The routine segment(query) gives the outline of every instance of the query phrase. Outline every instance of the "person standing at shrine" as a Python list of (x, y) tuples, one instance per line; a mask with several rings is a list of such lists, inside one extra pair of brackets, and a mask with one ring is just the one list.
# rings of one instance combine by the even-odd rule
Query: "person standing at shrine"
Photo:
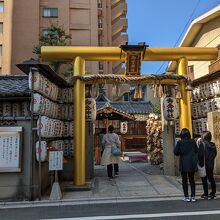
[(99, 134), (99, 147), (101, 155), (102, 156), (104, 150), (104, 146), (102, 142), (103, 138), (106, 133), (106, 128), (102, 128), (101, 132)]
[[(201, 167), (205, 166), (206, 174), (206, 176), (202, 177), (201, 176), (203, 187), (204, 192), (203, 195), (201, 197), (205, 199), (214, 199), (216, 196), (216, 185), (213, 173), (214, 167), (214, 162), (216, 155), (217, 157), (217, 152), (215, 143), (211, 142), (212, 137), (211, 132), (207, 131), (202, 136), (202, 140), (200, 144), (199, 145), (199, 152), (198, 156), (199, 160), (199, 164)], [(207, 181), (208, 179), (211, 185), (211, 191), (209, 195), (208, 193), (208, 183)]]
[[(195, 196), (195, 184), (194, 175), (197, 170), (198, 156), (198, 148), (195, 140), (191, 138), (190, 132), (187, 128), (183, 128), (181, 131), (180, 136), (181, 140), (178, 141), (174, 149), (174, 153), (175, 155), (180, 157), (179, 160), (179, 169), (181, 173), (182, 177), (182, 185), (184, 194), (184, 198), (183, 200), (187, 202), (194, 202), (196, 201)], [(190, 183), (191, 189), (191, 197), (189, 197), (188, 190), (188, 178)]]
[(109, 178), (109, 180), (112, 180), (113, 178), (113, 165), (114, 167), (114, 176), (118, 176), (119, 174), (119, 168), (118, 164), (120, 159), (120, 156), (116, 156), (112, 155), (111, 151), (112, 147), (118, 147), (120, 148), (121, 143), (119, 139), (119, 136), (115, 133), (114, 132), (114, 128), (111, 124), (108, 128), (108, 133), (103, 136), (102, 145), (103, 143), (104, 149), (101, 160), (101, 165), (106, 165), (107, 167), (107, 174)]

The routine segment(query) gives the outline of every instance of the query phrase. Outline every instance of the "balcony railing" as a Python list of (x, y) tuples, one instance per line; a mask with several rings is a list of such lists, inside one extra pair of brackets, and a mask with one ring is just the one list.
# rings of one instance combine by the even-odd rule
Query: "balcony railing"
[(113, 37), (113, 43), (112, 41), (113, 45), (114, 46), (118, 46), (125, 43), (126, 42), (128, 42), (128, 35), (127, 34), (123, 34), (123, 35), (120, 34)]
[(112, 8), (112, 21), (116, 20), (116, 19), (121, 17), (125, 17), (127, 13), (127, 6), (126, 2), (122, 1), (118, 4), (116, 5)]
[(114, 23), (112, 26), (112, 34), (113, 36), (119, 33), (120, 32), (125, 32), (127, 31), (128, 23), (127, 19), (123, 19), (125, 18), (121, 19), (120, 19), (115, 22)]
[(123, 0), (113, 0), (111, 1), (112, 5), (113, 6), (117, 4), (121, 1), (125, 1)]
[(211, 73), (215, 72), (220, 71), (220, 59), (217, 60), (209, 65), (209, 73)]

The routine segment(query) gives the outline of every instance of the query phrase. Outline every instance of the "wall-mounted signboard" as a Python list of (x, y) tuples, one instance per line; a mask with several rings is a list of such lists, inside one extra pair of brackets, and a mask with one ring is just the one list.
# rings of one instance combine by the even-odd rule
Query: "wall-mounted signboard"
[(22, 133), (22, 127), (0, 127), (0, 172), (21, 172), (21, 145), (22, 139), (21, 141)]
[(49, 171), (59, 170), (63, 170), (63, 151), (50, 151), (49, 154)]

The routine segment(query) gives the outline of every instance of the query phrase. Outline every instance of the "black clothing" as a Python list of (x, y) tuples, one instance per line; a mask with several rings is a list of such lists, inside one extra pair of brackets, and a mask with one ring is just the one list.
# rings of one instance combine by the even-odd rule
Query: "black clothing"
[(183, 172), (181, 173), (182, 177), (182, 185), (184, 193), (184, 196), (187, 197), (189, 196), (188, 191), (188, 183), (187, 174), (188, 176), (191, 188), (191, 197), (195, 197), (195, 185), (194, 176), (194, 172)]
[[(113, 176), (113, 168), (112, 164), (108, 164), (110, 165), (107, 165), (107, 173), (109, 178), (112, 178)], [(119, 170), (119, 168), (118, 164), (114, 164), (114, 173), (117, 174), (118, 174)]]
[(206, 176), (206, 177), (201, 178), (202, 180), (204, 192), (205, 197), (206, 196), (208, 196), (208, 184), (207, 179), (208, 179), (211, 185), (211, 190), (212, 190), (210, 194), (214, 196), (216, 192), (216, 185), (213, 174), (214, 165), (214, 161), (217, 154), (217, 152), (215, 144), (213, 142), (203, 141), (199, 146), (199, 151), (198, 156), (199, 160), (199, 164), (202, 168), (204, 165), (204, 156), (205, 158)]
[(199, 164), (202, 168), (204, 165), (204, 155), (205, 157), (205, 162), (206, 170), (211, 171), (213, 171), (214, 167), (214, 160), (217, 154), (217, 152), (215, 144), (213, 142), (203, 141), (199, 146), (198, 158), (199, 160)]
[(191, 188), (191, 197), (195, 197), (195, 187), (194, 174), (196, 170), (197, 172), (198, 154), (198, 148), (196, 143), (194, 139), (180, 139), (182, 140), (178, 141), (174, 149), (174, 153), (176, 156), (180, 156), (179, 161), (179, 168), (181, 172), (182, 178), (182, 185), (185, 198), (186, 197), (188, 197), (188, 177), (189, 179), (189, 180)]
[(197, 171), (198, 155), (198, 148), (196, 143), (194, 139), (181, 139), (183, 140), (178, 141), (174, 149), (174, 153), (176, 156), (180, 156), (179, 164), (179, 168), (181, 172), (195, 172)]
[(208, 179), (211, 185), (211, 190), (212, 190), (210, 194), (211, 195), (213, 195), (213, 197), (216, 193), (216, 184), (214, 179), (213, 172), (207, 172), (207, 176), (206, 176), (202, 178), (201, 177), (204, 191), (204, 195), (207, 196), (208, 196), (208, 184), (207, 179)]

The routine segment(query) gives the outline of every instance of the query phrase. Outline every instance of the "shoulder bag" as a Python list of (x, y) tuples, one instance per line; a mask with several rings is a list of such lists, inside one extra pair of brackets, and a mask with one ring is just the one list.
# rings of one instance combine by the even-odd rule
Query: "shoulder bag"
[(114, 156), (121, 156), (121, 154), (122, 154), (120, 149), (116, 146), (113, 146), (111, 149), (111, 154)]
[(200, 178), (201, 176), (201, 178), (206, 176), (206, 172), (205, 161), (205, 145), (206, 144), (202, 143), (204, 147), (204, 165), (205, 166), (201, 167), (198, 162), (197, 166), (198, 168), (198, 174)]

